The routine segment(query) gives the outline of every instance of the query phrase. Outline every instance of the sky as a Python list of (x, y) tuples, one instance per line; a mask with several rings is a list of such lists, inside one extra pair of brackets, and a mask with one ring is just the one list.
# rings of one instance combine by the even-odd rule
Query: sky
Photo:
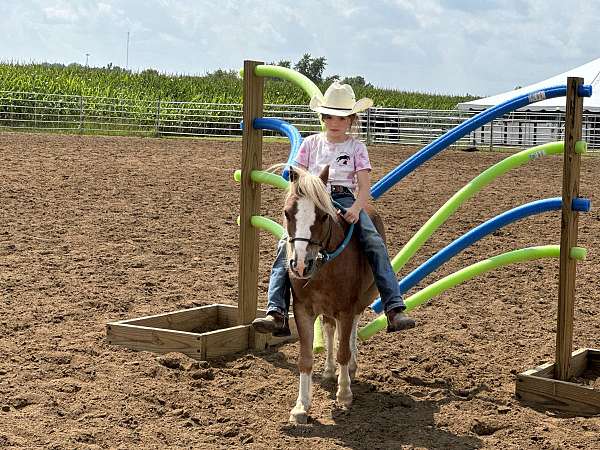
[(1, 61), (24, 63), (39, 62), (87, 64), (98, 68), (111, 64), (137, 71), (152, 68), (164, 73), (201, 75), (220, 69), (240, 69), (246, 59), (268, 63), (288, 60), (295, 64), (306, 52), (313, 57), (326, 57), (327, 66), (324, 75), (361, 76), (377, 87), (442, 94), (488, 96), (545, 79), (600, 57), (597, 32), (600, 27), (600, 0), (237, 0), (0, 0)]

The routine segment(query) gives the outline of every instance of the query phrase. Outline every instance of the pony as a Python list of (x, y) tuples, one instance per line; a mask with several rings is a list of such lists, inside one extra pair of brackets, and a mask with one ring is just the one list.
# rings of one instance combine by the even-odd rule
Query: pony
[[(356, 339), (358, 319), (377, 294), (372, 272), (366, 257), (360, 247), (358, 237), (354, 233), (340, 254), (338, 248), (345, 238), (350, 225), (337, 213), (326, 187), (330, 168), (326, 166), (317, 177), (302, 169), (292, 167), (289, 172), (290, 186), (283, 209), (284, 223), (288, 236), (287, 259), (293, 298), (293, 311), (299, 337), (300, 351), (297, 363), (300, 375), (298, 399), (290, 414), (290, 422), (297, 424), (306, 423), (312, 399), (313, 344), (314, 322), (322, 314), (327, 351), (322, 378), (335, 380), (334, 339), (337, 331), (337, 362), (339, 366), (337, 381), (336, 401), (341, 407), (350, 408), (353, 398), (350, 386), (357, 370), (357, 350)], [(382, 221), (370, 205), (366, 210), (380, 233), (385, 239)], [(336, 254), (336, 258), (328, 259), (332, 252)]]

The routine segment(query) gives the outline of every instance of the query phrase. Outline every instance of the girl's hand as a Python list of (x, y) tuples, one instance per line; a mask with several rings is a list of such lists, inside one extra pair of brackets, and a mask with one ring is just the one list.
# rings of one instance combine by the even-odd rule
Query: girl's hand
[(346, 222), (350, 223), (354, 223), (358, 222), (361, 208), (355, 203), (352, 207), (348, 208), (346, 214), (342, 216)]

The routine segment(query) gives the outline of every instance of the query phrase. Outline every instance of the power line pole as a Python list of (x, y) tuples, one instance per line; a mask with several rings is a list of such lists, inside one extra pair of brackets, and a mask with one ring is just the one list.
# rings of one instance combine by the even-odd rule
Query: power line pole
[(86, 53), (85, 56), (86, 54), (86, 60), (85, 65), (87, 68), (88, 64), (88, 61), (90, 53)]

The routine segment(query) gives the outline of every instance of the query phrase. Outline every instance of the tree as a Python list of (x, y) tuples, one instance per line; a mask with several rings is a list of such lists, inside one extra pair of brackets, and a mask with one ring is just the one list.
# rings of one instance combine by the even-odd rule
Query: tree
[(324, 85), (328, 86), (334, 82), (340, 80), (340, 76), (336, 74), (336, 75), (329, 76), (324, 79), (323, 82)]
[(234, 80), (239, 78), (238, 73), (238, 72), (232, 69), (227, 70), (223, 69), (218, 69), (213, 72), (210, 72), (206, 74), (206, 76), (211, 77), (218, 79), (229, 79)]
[(352, 77), (347, 77), (342, 80), (342, 83), (350, 84), (353, 88), (360, 87), (373, 87), (373, 85), (369, 83), (367, 83), (363, 76), (354, 76)]
[(294, 69), (307, 77), (316, 84), (324, 82), (322, 76), (326, 66), (327, 65), (325, 57), (312, 58), (309, 53), (305, 53), (301, 59), (295, 64)]

